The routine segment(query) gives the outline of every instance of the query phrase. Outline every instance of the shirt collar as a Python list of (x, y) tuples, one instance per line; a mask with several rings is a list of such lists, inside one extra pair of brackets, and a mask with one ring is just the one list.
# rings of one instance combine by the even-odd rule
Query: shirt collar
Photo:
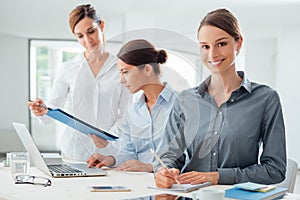
[[(100, 74), (107, 72), (110, 68), (116, 67), (116, 57), (111, 54), (108, 54), (108, 56), (104, 63), (103, 64), (103, 65), (97, 76)], [(89, 66), (88, 62), (84, 55), (84, 51), (82, 54), (81, 52), (81, 57), (82, 61), (87, 63), (87, 66)]]
[[(159, 102), (160, 100), (161, 99), (167, 101), (165, 102), (169, 102), (171, 100), (172, 96), (174, 93), (174, 91), (168, 83), (165, 82), (163, 83), (165, 86), (159, 95), (157, 101), (155, 102)], [(141, 106), (144, 104), (145, 104), (145, 96), (143, 91), (142, 94), (139, 98), (137, 102), (138, 105)]]
[(244, 72), (243, 71), (239, 71), (237, 72), (239, 76), (243, 79), (241, 84), (240, 87), (240, 88), (243, 87), (250, 93), (252, 92), (251, 82), (248, 80)]
[[(237, 71), (237, 74), (242, 78), (242, 82), (239, 88), (243, 87), (244, 88), (250, 93), (252, 92), (251, 82), (247, 79), (245, 73), (242, 71)], [(205, 92), (207, 92), (208, 88), (207, 90), (208, 84), (209, 84), (211, 80), (211, 76), (210, 76), (207, 78), (201, 83), (198, 89), (200, 95), (203, 96)]]

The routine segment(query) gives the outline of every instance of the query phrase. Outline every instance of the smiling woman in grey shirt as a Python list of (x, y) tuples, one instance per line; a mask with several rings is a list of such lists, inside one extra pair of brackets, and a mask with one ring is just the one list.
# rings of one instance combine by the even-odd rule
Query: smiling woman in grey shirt
[[(198, 36), (202, 61), (212, 74), (199, 86), (182, 92), (178, 97), (170, 114), (165, 136), (169, 144), (160, 156), (170, 170), (162, 169), (157, 163), (156, 183), (157, 187), (170, 188), (177, 178), (182, 183), (196, 184), (209, 181), (215, 184), (231, 184), (250, 181), (259, 183), (270, 184), (278, 183), (285, 179), (286, 165), (286, 153), (285, 130), (281, 106), (278, 93), (267, 86), (248, 81), (243, 72), (237, 72), (235, 66), (235, 58), (241, 48), (243, 40), (239, 30), (237, 19), (227, 9), (218, 9), (207, 14), (202, 21), (198, 30)], [(263, 150), (259, 159), (259, 148), (262, 143)]]

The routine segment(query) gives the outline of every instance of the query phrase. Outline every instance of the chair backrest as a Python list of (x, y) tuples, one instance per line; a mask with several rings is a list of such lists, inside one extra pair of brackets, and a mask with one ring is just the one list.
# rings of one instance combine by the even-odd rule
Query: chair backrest
[(290, 158), (287, 161), (287, 166), (286, 177), (284, 181), (276, 185), (279, 187), (283, 187), (288, 189), (287, 192), (292, 193), (293, 193), (296, 180), (298, 169), (298, 165), (296, 161)]

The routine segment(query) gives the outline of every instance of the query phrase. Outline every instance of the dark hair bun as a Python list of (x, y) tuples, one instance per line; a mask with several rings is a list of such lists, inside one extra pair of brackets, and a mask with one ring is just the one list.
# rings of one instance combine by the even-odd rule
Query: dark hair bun
[(164, 50), (159, 50), (157, 56), (157, 63), (158, 63), (162, 64), (166, 62), (167, 58), (167, 52)]

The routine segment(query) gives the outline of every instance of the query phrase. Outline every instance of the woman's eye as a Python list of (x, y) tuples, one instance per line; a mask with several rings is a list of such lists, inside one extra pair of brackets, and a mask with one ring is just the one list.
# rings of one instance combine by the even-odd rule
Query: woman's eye
[(227, 42), (222, 42), (218, 43), (219, 48), (220, 47), (228, 45), (227, 44)]
[(96, 31), (92, 30), (87, 33), (92, 34)]
[(87, 33), (91, 34), (95, 33), (96, 29), (97, 28), (94, 28), (87, 31), (89, 32)]
[(201, 49), (208, 49), (210, 47), (207, 45), (201, 45)]

